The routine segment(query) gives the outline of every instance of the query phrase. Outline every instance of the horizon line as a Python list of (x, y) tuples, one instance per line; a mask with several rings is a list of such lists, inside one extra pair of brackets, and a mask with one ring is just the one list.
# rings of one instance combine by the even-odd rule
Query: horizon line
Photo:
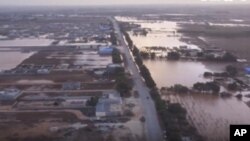
[(28, 4), (24, 5), (16, 4), (8, 4), (0, 5), (0, 7), (87, 7), (92, 6), (90, 7), (99, 6), (153, 6), (160, 6), (177, 5), (203, 5), (207, 6), (212, 5), (249, 5), (250, 3), (250, 2), (246, 1), (248, 2), (195, 2), (187, 3), (189, 2), (180, 3), (172, 2), (160, 4), (158, 3), (150, 3), (142, 4), (144, 3), (126, 4), (87, 4), (87, 5), (82, 4), (76, 5), (78, 4)]

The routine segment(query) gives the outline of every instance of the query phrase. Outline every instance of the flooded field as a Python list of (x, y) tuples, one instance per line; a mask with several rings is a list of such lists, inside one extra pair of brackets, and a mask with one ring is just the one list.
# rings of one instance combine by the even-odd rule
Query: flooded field
[(72, 53), (68, 53), (62, 54), (58, 53), (54, 53), (47, 58), (50, 58), (66, 60), (74, 60), (73, 63), (74, 65), (83, 66), (84, 66), (84, 69), (95, 68), (101, 67), (105, 68), (107, 65), (112, 63), (112, 58), (109, 56), (101, 56), (96, 52), (98, 51), (78, 51), (80, 52)]
[(0, 70), (6, 70), (14, 68), (24, 60), (28, 58), (34, 54), (34, 52), (25, 53), (19, 52), (0, 52)]
[[(198, 130), (201, 135), (208, 141), (228, 141), (229, 129), (229, 124), (249, 124), (250, 110), (244, 101), (239, 100), (235, 97), (224, 99), (217, 96), (211, 95), (199, 95), (194, 94), (190, 95), (164, 95), (163, 98), (173, 103), (177, 102), (184, 106), (187, 109), (189, 122), (194, 125)], [(199, 81), (200, 82), (209, 81), (203, 78), (202, 76), (205, 71), (220, 72), (224, 70), (227, 64), (199, 62), (193, 61), (169, 61), (162, 59), (156, 59), (154, 60), (144, 60), (144, 64), (148, 67), (156, 83), (158, 88), (165, 86), (171, 86), (175, 84), (181, 84), (190, 87), (195, 83)], [(181, 27), (178, 27), (178, 23), (170, 21), (155, 21), (137, 20), (136, 18), (124, 17), (119, 17), (116, 19), (123, 21), (139, 24), (143, 28), (148, 28), (152, 30), (145, 36), (136, 36), (131, 32), (129, 32), (130, 36), (134, 43), (138, 48), (156, 46), (161, 46), (169, 48), (178, 47), (186, 45), (190, 48), (194, 48), (199, 49), (199, 47), (190, 43), (186, 43), (180, 40), (184, 35), (177, 33), (176, 30)]]
[(53, 41), (54, 40), (39, 38), (25, 38), (21, 39), (7, 40), (0, 40), (0, 47), (2, 46), (6, 47), (7, 46), (46, 46), (50, 45)]
[(226, 99), (223, 99), (216, 96), (210, 95), (202, 95), (198, 94), (196, 95), (169, 95), (163, 96), (163, 98), (172, 102), (176, 102), (181, 104), (187, 109), (189, 122), (194, 125), (202, 136), (208, 141), (229, 141), (229, 124), (249, 124), (250, 111), (249, 107), (247, 107), (245, 103), (239, 100), (234, 97)]
[(117, 17), (117, 20), (124, 21), (128, 21), (136, 24), (140, 24), (141, 26), (141, 28), (147, 28), (151, 29), (147, 35), (148, 36), (133, 36), (132, 32), (129, 32), (130, 35), (136, 46), (140, 48), (144, 47), (159, 46), (170, 48), (178, 47), (187, 45), (189, 48), (198, 49), (200, 48), (195, 45), (190, 44), (180, 41), (181, 37), (181, 34), (179, 34), (178, 35), (177, 30), (179, 27), (176, 22), (168, 21), (154, 21), (136, 20), (135, 18), (125, 17)]
[(161, 59), (162, 60), (145, 60), (144, 63), (150, 70), (152, 76), (157, 83), (157, 87), (161, 88), (162, 87), (171, 86), (175, 84), (181, 84), (190, 87), (192, 87), (194, 83), (199, 82), (204, 82), (209, 81), (211, 80), (203, 78), (203, 73), (207, 71), (212, 72), (222, 72), (227, 64), (220, 65), (222, 64), (212, 63), (206, 63), (190, 61), (169, 61)]

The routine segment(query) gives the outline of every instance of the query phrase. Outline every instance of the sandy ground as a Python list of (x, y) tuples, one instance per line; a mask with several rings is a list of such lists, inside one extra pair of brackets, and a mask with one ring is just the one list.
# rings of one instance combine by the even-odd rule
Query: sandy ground
[[(1, 113), (0, 120), (0, 140), (3, 141), (12, 140), (10, 139), (15, 140), (15, 138), (30, 140), (47, 140), (60, 137), (63, 135), (60, 133), (54, 133), (49, 130), (51, 127), (58, 126), (67, 126), (80, 121), (78, 120), (81, 119), (85, 119), (85, 117), (81, 114), (75, 111), (70, 110), (66, 112), (60, 112), (56, 111), (52, 112), (33, 112), (5, 113), (7, 112)], [(8, 121), (5, 120), (8, 119)]]

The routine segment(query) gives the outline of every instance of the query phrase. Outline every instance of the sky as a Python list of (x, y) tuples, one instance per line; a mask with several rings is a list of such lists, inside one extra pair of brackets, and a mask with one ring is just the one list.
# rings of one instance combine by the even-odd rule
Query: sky
[(118, 5), (145, 4), (162, 4), (175, 3), (182, 4), (187, 3), (191, 4), (196, 3), (249, 3), (248, 0), (0, 0), (0, 5), (4, 6), (5, 5), (15, 5), (13, 6), (19, 5), (23, 6), (36, 5), (40, 6), (45, 5), (77, 5), (81, 6), (88, 5)]

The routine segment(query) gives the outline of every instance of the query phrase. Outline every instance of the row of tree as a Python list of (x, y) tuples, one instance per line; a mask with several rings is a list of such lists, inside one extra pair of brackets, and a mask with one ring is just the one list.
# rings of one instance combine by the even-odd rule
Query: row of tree
[(110, 34), (110, 40), (112, 44), (113, 45), (117, 45), (117, 39), (115, 33), (112, 31)]
[[(164, 86), (161, 90), (163, 91), (166, 90), (170, 92), (181, 94), (189, 94), (195, 91), (198, 91), (202, 93), (207, 93), (218, 94), (216, 95), (220, 94), (220, 85), (216, 82), (212, 81), (210, 82), (199, 82), (195, 83), (191, 89), (190, 89), (187, 87), (180, 84), (175, 84), (175, 85), (168, 88), (164, 88)], [(238, 87), (236, 83), (231, 83), (233, 84), (228, 84), (228, 89), (232, 90), (236, 90)]]
[(220, 86), (215, 82), (209, 82), (201, 83), (203, 82), (198, 82), (193, 85), (193, 89), (201, 92), (212, 92), (214, 94), (218, 94), (220, 91)]
[(119, 64), (123, 62), (122, 59), (121, 54), (118, 49), (114, 49), (112, 53), (112, 62), (116, 64)]
[[(120, 93), (122, 97), (126, 97), (130, 96), (130, 92), (132, 88), (131, 80), (129, 79), (124, 70), (124, 68), (116, 68), (114, 73), (113, 74), (116, 81), (116, 90)], [(118, 49), (114, 49), (112, 53), (112, 62), (118, 64), (122, 63), (123, 62), (120, 51)]]
[(226, 52), (223, 56), (219, 57), (215, 57), (214, 55), (210, 55), (204, 56), (204, 59), (210, 61), (226, 62), (236, 62), (237, 60), (237, 58), (232, 54), (228, 52)]
[(216, 73), (208, 72), (204, 72), (203, 76), (206, 78), (207, 77), (213, 77), (211, 76), (218, 77), (235, 77), (238, 73), (238, 69), (235, 67), (231, 65), (230, 65), (226, 66), (226, 67), (224, 72), (214, 72)]
[[(128, 97), (130, 94), (130, 90), (131, 92), (132, 86), (131, 81), (125, 73), (124, 69), (120, 68), (117, 68), (113, 74), (115, 78), (116, 82), (116, 90), (120, 93), (122, 97)], [(115, 64), (119, 64), (123, 62), (120, 51), (118, 49), (114, 49), (112, 53), (112, 62)], [(117, 40), (116, 36), (114, 32), (111, 32), (110, 35), (110, 40), (112, 44), (113, 45), (117, 45)]]

